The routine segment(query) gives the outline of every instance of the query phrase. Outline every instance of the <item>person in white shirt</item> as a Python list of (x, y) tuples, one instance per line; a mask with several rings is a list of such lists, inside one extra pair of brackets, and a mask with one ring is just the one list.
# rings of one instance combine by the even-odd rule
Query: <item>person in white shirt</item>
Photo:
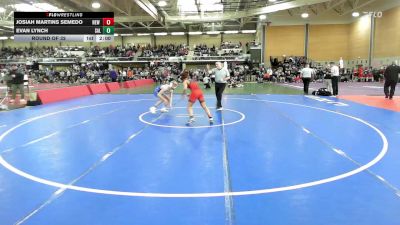
[(127, 74), (126, 70), (124, 69), (122, 72), (122, 76), (124, 80), (126, 80)]
[(339, 67), (332, 62), (331, 65), (331, 71), (332, 81), (332, 85), (333, 93), (331, 93), (335, 96), (338, 95), (338, 83), (340, 74), (339, 71)]
[(210, 83), (210, 78), (208, 76), (204, 76), (203, 80), (203, 84), (204, 84), (206, 89), (207, 89), (211, 88)]
[(304, 87), (304, 94), (308, 95), (309, 86), (312, 76), (314, 72), (314, 70), (310, 68), (309, 64), (306, 64), (305, 67), (300, 72), (301, 77), (303, 81)]
[(173, 89), (174, 91), (178, 85), (179, 84), (175, 81), (173, 81), (173, 82), (159, 86), (157, 86), (154, 90), (153, 94), (158, 98), (158, 101), (148, 110), (153, 114), (155, 114), (157, 110), (157, 107), (163, 103), (164, 103), (165, 107), (163, 107), (160, 111), (163, 113), (168, 112), (169, 110), (172, 106), (171, 101), (173, 93)]
[(271, 76), (273, 72), (274, 71), (270, 68), (268, 68), (267, 71), (267, 73)]
[(223, 63), (219, 62), (216, 62), (215, 64), (216, 66), (217, 67), (211, 70), (209, 65), (207, 65), (207, 69), (211, 75), (215, 75), (215, 90), (217, 101), (217, 109), (218, 111), (222, 110), (222, 96), (228, 80), (230, 79), (230, 75), (228, 70), (223, 67)]
[(331, 94), (333, 93), (332, 84), (332, 78), (330, 70), (328, 73), (328, 71), (329, 67), (325, 68), (327, 69), (324, 74), (324, 78), (323, 81), (327, 89)]
[(342, 75), (344, 72), (344, 62), (342, 57), (341, 56), (339, 62), (340, 74)]

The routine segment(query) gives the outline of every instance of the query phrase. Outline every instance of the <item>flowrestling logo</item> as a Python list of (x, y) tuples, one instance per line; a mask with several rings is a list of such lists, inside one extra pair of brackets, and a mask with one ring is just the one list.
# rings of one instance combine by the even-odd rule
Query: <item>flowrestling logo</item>
[(378, 11), (376, 12), (363, 12), (364, 14), (369, 15), (375, 18), (382, 18), (383, 16), (383, 12), (382, 11)]
[(350, 105), (340, 102), (338, 102), (337, 99), (332, 99), (326, 98), (315, 96), (304, 96), (310, 99), (316, 100), (317, 101), (324, 102), (328, 104), (331, 104), (335, 106), (347, 107)]

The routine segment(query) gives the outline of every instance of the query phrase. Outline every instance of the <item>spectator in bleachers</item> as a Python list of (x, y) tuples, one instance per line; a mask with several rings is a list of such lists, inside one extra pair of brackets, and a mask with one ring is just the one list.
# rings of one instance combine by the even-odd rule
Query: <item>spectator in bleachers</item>
[(204, 76), (203, 81), (203, 83), (205, 87), (205, 89), (210, 89), (211, 87), (211, 82), (209, 77), (208, 76)]
[(339, 62), (339, 66), (341, 76), (343, 73), (344, 75), (344, 61), (342, 57), (340, 57)]
[(118, 77), (118, 76), (117, 72), (113, 69), (112, 69), (109, 74), (110, 78), (112, 82), (116, 82)]
[(156, 47), (152, 47), (148, 46), (143, 50), (142, 57), (162, 57), (160, 58), (173, 57), (184, 56), (188, 54), (188, 48), (182, 45), (176, 45), (170, 44), (168, 45), (161, 45)]
[(359, 65), (358, 70), (358, 79), (360, 80), (364, 79), (364, 69), (362, 65)]

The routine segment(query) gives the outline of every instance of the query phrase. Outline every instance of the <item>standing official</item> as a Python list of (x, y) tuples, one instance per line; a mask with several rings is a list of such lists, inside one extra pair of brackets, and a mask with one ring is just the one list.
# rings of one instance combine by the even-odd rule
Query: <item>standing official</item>
[(334, 96), (338, 95), (338, 85), (340, 73), (339, 71), (339, 67), (332, 62), (331, 65), (331, 73), (332, 85), (333, 93), (332, 93)]
[(209, 65), (207, 65), (207, 68), (210, 74), (215, 75), (215, 90), (217, 101), (217, 110), (222, 110), (222, 102), (221, 104), (222, 99), (222, 95), (226, 86), (227, 82), (230, 78), (229, 71), (225, 68), (221, 62), (215, 62), (216, 68), (211, 70)]
[[(392, 99), (394, 95), (396, 86), (398, 82), (399, 78), (400, 71), (400, 67), (396, 65), (396, 62), (392, 62), (392, 64), (387, 67), (384, 74), (385, 80), (384, 88), (385, 98), (387, 98)], [(389, 92), (389, 88), (390, 86), (390, 90)]]
[(340, 75), (343, 75), (344, 73), (344, 61), (342, 57), (340, 57), (339, 64), (340, 71)]
[(10, 72), (11, 77), (11, 81), (12, 97), (10, 101), (10, 103), (14, 103), (16, 96), (18, 90), (20, 94), (21, 95), (20, 102), (20, 103), (24, 104), (26, 103), (25, 99), (24, 86), (24, 72), (21, 68), (20, 70), (16, 65), (13, 65)]
[(310, 68), (309, 64), (306, 64), (305, 67), (300, 72), (304, 87), (304, 94), (308, 95), (309, 86), (314, 70)]

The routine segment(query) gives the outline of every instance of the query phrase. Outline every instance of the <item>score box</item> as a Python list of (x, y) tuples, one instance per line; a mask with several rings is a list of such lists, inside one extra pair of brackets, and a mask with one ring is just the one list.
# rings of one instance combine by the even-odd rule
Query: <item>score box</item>
[(108, 35), (113, 35), (114, 33), (114, 26), (103, 26), (103, 30), (102, 28), (103, 34)]
[(83, 38), (84, 36), (84, 40), (82, 41), (87, 42), (95, 42), (96, 40), (96, 35), (84, 35)]
[(96, 42), (110, 42), (114, 41), (114, 36), (112, 35), (96, 35)]
[(114, 18), (103, 18), (103, 24), (101, 25), (106, 26), (114, 26)]
[(47, 42), (51, 41), (56, 42), (54, 41), (61, 42), (67, 41), (70, 42), (113, 42), (114, 40), (114, 35), (15, 35), (14, 37), (14, 41), (19, 42)]
[(66, 41), (71, 42), (84, 42), (83, 35), (65, 35), (59, 34), (61, 35), (14, 35), (14, 41), (19, 42), (46, 42), (50, 41), (57, 42), (55, 41), (60, 42)]

